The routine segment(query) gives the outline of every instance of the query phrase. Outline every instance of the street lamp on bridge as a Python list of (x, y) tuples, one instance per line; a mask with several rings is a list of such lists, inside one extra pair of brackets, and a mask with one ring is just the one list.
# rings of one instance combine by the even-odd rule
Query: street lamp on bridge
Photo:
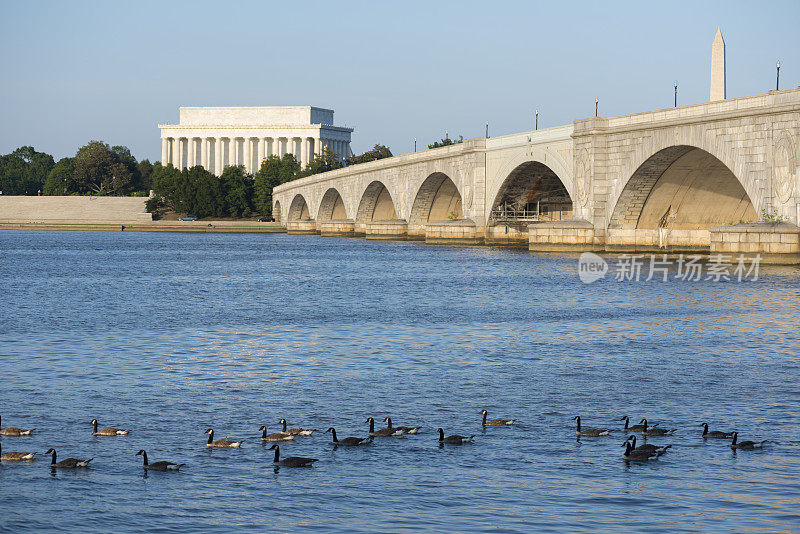
[(676, 80), (674, 83), (674, 107), (677, 107), (677, 93), (678, 83)]
[(539, 111), (540, 110), (536, 109), (535, 114), (535, 130), (538, 130), (538, 119)]
[(595, 113), (595, 117), (599, 116), (598, 115), (598, 98), (595, 99), (596, 108)]
[(780, 62), (778, 59), (776, 66), (777, 70), (776, 77), (776, 90), (779, 90), (779, 80), (780, 66)]

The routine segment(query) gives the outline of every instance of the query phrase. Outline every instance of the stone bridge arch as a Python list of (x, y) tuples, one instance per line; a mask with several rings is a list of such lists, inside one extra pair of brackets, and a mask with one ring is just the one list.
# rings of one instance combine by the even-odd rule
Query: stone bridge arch
[(410, 212), (408, 222), (409, 234), (424, 235), (426, 225), (431, 222), (445, 221), (449, 219), (459, 219), (463, 217), (463, 206), (462, 195), (453, 179), (447, 174), (439, 170), (428, 175), (417, 190)]
[(302, 194), (298, 193), (294, 197), (290, 206), (287, 218), (287, 221), (292, 221), (310, 219), (310, 213), (307, 201)]
[(364, 225), (368, 222), (383, 220), (392, 220), (398, 218), (398, 210), (395, 202), (389, 190), (381, 180), (373, 180), (367, 186), (361, 196), (358, 206), (355, 219), (357, 225)]
[[(746, 172), (746, 164), (741, 157), (738, 164), (740, 175), (715, 154), (703, 148), (688, 144), (679, 144), (649, 150), (653, 153), (645, 157), (639, 154), (632, 158), (631, 166), (644, 157), (633, 170), (623, 170), (623, 177), (627, 178), (615, 198), (608, 225), (608, 229), (648, 229), (669, 228), (681, 230), (705, 230), (711, 227), (735, 224), (741, 221), (754, 222), (759, 219), (756, 207), (754, 184), (740, 178), (741, 174)], [(716, 151), (730, 161), (738, 161), (725, 150)]]
[(330, 187), (323, 196), (317, 212), (317, 221), (338, 220), (348, 219), (345, 205), (341, 195), (335, 187)]

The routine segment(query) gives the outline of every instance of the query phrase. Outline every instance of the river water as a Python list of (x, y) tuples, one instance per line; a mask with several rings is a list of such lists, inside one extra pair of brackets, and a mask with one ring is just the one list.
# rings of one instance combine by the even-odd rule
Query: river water
[[(179, 532), (220, 530), (354, 532), (454, 531), (497, 532), (630, 530), (798, 532), (800, 523), (800, 269), (763, 266), (756, 281), (726, 282), (578, 280), (576, 258), (483, 247), (431, 247), (422, 244), (322, 238), (316, 236), (74, 232), (0, 232), (0, 411), (3, 427), (37, 428), (32, 437), (0, 437), (3, 451), (39, 451), (35, 463), (0, 463), (0, 529)], [(319, 458), (312, 469), (271, 468), (272, 452), (256, 438), (260, 424), (276, 432), (282, 416), (292, 424), (321, 430), (334, 426), (340, 437), (367, 435), (366, 417), (381, 421), (390, 414), (396, 425), (423, 425), (419, 435), (377, 439), (367, 447), (334, 449), (322, 431), (282, 446), (281, 454)], [(629, 464), (622, 459), (622, 415), (678, 429), (674, 436), (648, 440), (674, 446), (657, 461)], [(731, 451), (727, 441), (701, 439), (701, 422), (715, 429), (740, 431), (740, 439), (769, 439), (762, 451)], [(93, 458), (92, 469), (51, 473), (45, 451), (52, 446), (65, 457)], [(187, 464), (180, 473), (143, 473), (137, 451), (144, 447), (152, 461), (165, 459)], [(219, 437), (248, 438), (241, 449), (206, 449), (204, 431), (211, 426)], [(581, 414), (584, 425), (615, 429), (609, 437), (576, 439), (573, 416)], [(475, 436), (473, 445), (437, 447), (437, 430)], [(90, 420), (132, 430), (128, 437), (92, 437)], [(486, 408), (491, 417), (516, 418), (515, 426), (481, 430), (479, 410)]]

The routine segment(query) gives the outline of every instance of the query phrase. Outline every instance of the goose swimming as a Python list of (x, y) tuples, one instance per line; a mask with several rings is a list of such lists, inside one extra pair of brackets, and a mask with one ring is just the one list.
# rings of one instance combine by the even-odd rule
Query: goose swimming
[(0, 435), (15, 436), (28, 436), (36, 429), (24, 430), (14, 427), (2, 428), (2, 420), (0, 415)]
[(317, 430), (315, 429), (293, 428), (287, 429), (287, 421), (282, 418), (279, 422), (282, 426), (282, 433), (291, 435), (310, 436)]
[(384, 420), (385, 423), (387, 423), (387, 428), (396, 430), (401, 432), (405, 434), (417, 434), (421, 426), (411, 427), (404, 426), (392, 427), (392, 421), (390, 417), (386, 417)]
[(708, 429), (708, 423), (702, 423), (703, 429), (702, 438), (727, 439), (732, 439), (734, 432), (710, 431)]
[[(624, 420), (625, 424), (624, 431), (628, 432), (629, 431), (633, 431), (635, 432), (644, 430), (644, 426), (640, 424), (629, 426), (629, 418), (628, 416), (624, 416), (619, 420)], [(654, 425), (652, 426), (658, 426), (656, 425), (658, 424)]]
[(121, 436), (129, 434), (129, 430), (125, 430), (109, 427), (99, 430), (98, 429), (98, 422), (96, 419), (92, 419), (89, 423), (93, 425), (93, 430), (92, 435), (95, 436), (111, 437), (112, 436)]
[(376, 431), (374, 427), (374, 418), (370, 417), (364, 422), (369, 424), (369, 435), (377, 437), (398, 436), (402, 434), (403, 432), (397, 429), (394, 429), (390, 427), (380, 429)]
[(610, 434), (610, 430), (606, 429), (590, 428), (582, 429), (581, 424), (581, 420), (580, 416), (576, 416), (572, 419), (577, 422), (576, 436), (582, 437), (593, 437), (606, 436)]
[(294, 435), (283, 433), (279, 433), (267, 434), (267, 430), (266, 426), (262, 425), (259, 429), (262, 433), (261, 440), (266, 441), (277, 442), (290, 441), (294, 440)]
[(240, 447), (245, 440), (236, 441), (226, 438), (215, 441), (213, 440), (214, 434), (213, 429), (209, 428), (205, 433), (209, 435), (206, 445), (208, 447), (231, 447), (236, 448)]
[(452, 435), (445, 437), (444, 432), (442, 428), (438, 428), (439, 437), (438, 442), (441, 444), (448, 444), (461, 445), (467, 443), (471, 443), (475, 435), (470, 436)]
[(336, 432), (334, 428), (331, 427), (325, 431), (332, 433), (332, 444), (338, 446), (352, 446), (365, 445), (370, 443), (373, 441), (373, 437), (371, 436), (365, 438), (347, 437), (338, 441)]
[(2, 451), (2, 445), (0, 442), (0, 460), (5, 461), (30, 461), (34, 460), (35, 452), (31, 453), (27, 452), (10, 452), (3, 454)]
[(654, 453), (660, 452), (663, 454), (667, 449), (671, 448), (672, 444), (661, 447), (656, 446), (652, 444), (644, 444), (638, 447), (636, 445), (637, 439), (635, 435), (631, 435), (628, 439), (632, 445), (632, 451), (638, 451)]
[(89, 463), (94, 459), (81, 460), (74, 458), (68, 458), (59, 462), (56, 461), (56, 453), (55, 449), (51, 448), (45, 454), (52, 454), (51, 464), (51, 468), (89, 468)]
[(731, 447), (733, 449), (737, 449), (750, 450), (758, 448), (763, 448), (764, 443), (768, 440), (763, 440), (759, 442), (747, 441), (737, 442), (738, 438), (738, 432), (733, 432)]
[(282, 460), (279, 459), (280, 453), (280, 449), (278, 444), (273, 444), (270, 448), (270, 450), (275, 450), (273, 465), (277, 467), (311, 467), (314, 462), (318, 461), (318, 459), (299, 457), (288, 457)]
[(495, 426), (514, 425), (515, 420), (498, 419), (494, 419), (489, 421), (486, 420), (488, 414), (487, 410), (483, 409), (480, 413), (483, 417), (482, 422), (482, 426)]
[(633, 461), (644, 461), (656, 459), (665, 453), (666, 449), (659, 451), (653, 451), (638, 449), (634, 449), (630, 441), (625, 441), (622, 446), (626, 447), (626, 450), (623, 456), (626, 460)]
[(644, 428), (641, 432), (644, 436), (671, 436), (677, 429), (672, 429), (668, 430), (649, 426), (646, 419), (642, 419), (640, 422)]
[(172, 462), (164, 461), (160, 461), (152, 463), (148, 463), (148, 457), (146, 451), (142, 449), (135, 454), (143, 456), (143, 468), (147, 470), (169, 471), (176, 472), (186, 464), (177, 464)]

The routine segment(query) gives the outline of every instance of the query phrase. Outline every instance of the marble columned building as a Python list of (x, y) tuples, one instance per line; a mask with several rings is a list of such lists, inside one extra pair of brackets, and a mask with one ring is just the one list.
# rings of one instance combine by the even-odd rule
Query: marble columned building
[(291, 152), (304, 167), (326, 147), (342, 160), (351, 155), (350, 142), (353, 129), (333, 125), (333, 110), (307, 106), (290, 107), (181, 107), (179, 111), (179, 125), (160, 124), (162, 146), (162, 163), (169, 163), (180, 169), (200, 165), (218, 176), (225, 167), (231, 165), (244, 165), (248, 172), (257, 172), (263, 158), (273, 155), (281, 156)]

